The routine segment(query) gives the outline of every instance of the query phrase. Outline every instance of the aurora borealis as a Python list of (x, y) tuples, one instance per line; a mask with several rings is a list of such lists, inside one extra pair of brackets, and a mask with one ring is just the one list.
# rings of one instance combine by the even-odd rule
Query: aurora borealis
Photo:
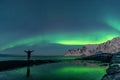
[(118, 37), (120, 34), (120, 10), (119, 12), (120, 4), (119, 6), (120, 1), (118, 0), (1, 0), (0, 3), (0, 34), (1, 38), (0, 45), (0, 52), (2, 53), (17, 54), (19, 53), (24, 54), (21, 52), (25, 49), (33, 49), (35, 50), (37, 54), (44, 55), (63, 55), (66, 50), (70, 48), (75, 48), (82, 45), (89, 44), (97, 44), (102, 43), (115, 37)]

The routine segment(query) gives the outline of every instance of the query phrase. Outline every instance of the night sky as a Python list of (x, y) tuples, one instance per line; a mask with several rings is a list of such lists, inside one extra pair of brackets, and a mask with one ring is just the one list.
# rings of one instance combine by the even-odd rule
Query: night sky
[(104, 42), (120, 35), (120, 0), (0, 0), (0, 53), (9, 54), (13, 54), (22, 55), (26, 53), (22, 52), (26, 49), (31, 49), (36, 50), (34, 54), (39, 55), (63, 55), (67, 49), (72, 48), (78, 48), (82, 45), (89, 44), (96, 44)]

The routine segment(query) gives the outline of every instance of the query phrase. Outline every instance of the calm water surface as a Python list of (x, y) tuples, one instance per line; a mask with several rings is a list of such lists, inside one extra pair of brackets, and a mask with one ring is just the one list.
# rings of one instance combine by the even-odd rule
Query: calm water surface
[[(72, 60), (68, 61), (65, 61), (56, 63), (52, 63), (40, 65), (37, 65), (20, 68), (7, 71), (4, 71), (0, 72), (0, 80), (101, 80), (102, 77), (105, 73), (107, 67), (108, 66), (104, 63), (89, 61)], [(43, 59), (73, 59), (76, 57), (50, 57), (52, 58), (48, 57), (43, 57)]]

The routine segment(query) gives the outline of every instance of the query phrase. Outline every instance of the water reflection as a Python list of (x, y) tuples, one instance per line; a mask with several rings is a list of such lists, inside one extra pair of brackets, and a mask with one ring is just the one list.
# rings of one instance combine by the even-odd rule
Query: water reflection
[(91, 61), (79, 60), (71, 60), (73, 61), (68, 61), (69, 64), (74, 65), (79, 65), (89, 67), (100, 67), (98, 66), (102, 67), (105, 67), (109, 65), (108, 63), (102, 63), (99, 61)]
[(0, 72), (0, 74), (1, 76), (2, 74), (2, 78), (0, 75), (0, 78), (0, 80), (19, 80), (17, 79), (22, 80), (101, 80), (102, 77), (105, 73), (106, 67), (103, 63), (87, 61), (75, 60), (71, 60), (69, 61), (65, 61), (57, 63), (52, 63), (41, 65), (42, 64), (38, 65), (35, 65), (31, 66), (28, 62), (28, 66), (27, 64), (26, 67), (19, 68), (7, 71)]
[[(104, 71), (107, 64), (103, 63), (96, 62), (86, 61), (76, 60), (72, 60), (74, 61), (70, 61), (58, 63), (43, 65), (32, 66), (32, 68), (29, 64), (28, 62), (28, 65), (25, 70), (26, 72), (26, 76), (27, 80), (32, 80), (31, 78), (36, 77), (39, 79), (41, 79), (45, 80), (49, 79), (56, 80), (60, 78), (62, 80), (62, 79), (66, 80), (66, 78), (69, 78), (69, 80), (72, 80), (73, 78), (77, 80), (85, 80), (86, 76), (90, 79), (93, 80), (100, 80), (103, 75), (101, 74), (104, 74)], [(91, 73), (95, 74), (96, 76), (96, 77), (93, 75)], [(32, 71), (32, 77), (31, 76), (31, 69)], [(54, 75), (56, 75), (55, 78), (56, 79), (54, 79)]]
[(28, 59), (27, 64), (26, 76), (28, 79), (30, 76), (30, 68), (31, 64), (30, 63), (30, 59), (29, 61)]
[(27, 66), (27, 68), (26, 77), (29, 78), (30, 76), (30, 66)]

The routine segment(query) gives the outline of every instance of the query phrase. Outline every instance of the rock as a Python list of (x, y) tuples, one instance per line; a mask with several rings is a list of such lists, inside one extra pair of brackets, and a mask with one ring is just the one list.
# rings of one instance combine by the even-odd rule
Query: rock
[(111, 64), (113, 65), (109, 67), (106, 71), (107, 74), (112, 74), (119, 73), (120, 71), (120, 65), (116, 64)]
[(89, 56), (85, 56), (81, 58), (77, 58), (79, 59), (82, 60), (80, 59), (85, 60), (92, 60), (105, 62), (111, 62), (111, 60), (113, 55), (111, 54), (98, 52), (97, 54)]
[(106, 73), (101, 80), (120, 80), (120, 65), (118, 64), (113, 64), (111, 65), (110, 65), (108, 69), (107, 68)]
[(100, 80), (120, 80), (120, 73), (115, 73), (117, 74), (110, 75), (106, 75)]
[(111, 63), (120, 63), (120, 52), (118, 53), (117, 53), (113, 55)]

